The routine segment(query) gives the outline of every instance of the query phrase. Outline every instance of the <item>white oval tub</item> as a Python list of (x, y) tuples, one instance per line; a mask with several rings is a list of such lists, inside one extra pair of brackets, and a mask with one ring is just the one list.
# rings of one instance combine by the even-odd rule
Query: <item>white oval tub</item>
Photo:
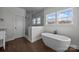
[(46, 33), (42, 33), (42, 37), (43, 41), (45, 44), (46, 45), (51, 48), (57, 51), (64, 51), (68, 49), (70, 45), (71, 41), (71, 39), (65, 36), (58, 35), (56, 34)]

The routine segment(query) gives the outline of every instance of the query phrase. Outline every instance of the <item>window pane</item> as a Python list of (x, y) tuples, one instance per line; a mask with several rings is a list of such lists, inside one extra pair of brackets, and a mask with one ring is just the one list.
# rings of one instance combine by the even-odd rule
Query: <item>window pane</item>
[(47, 20), (48, 24), (52, 24), (55, 23), (56, 15), (57, 14), (50, 14), (47, 16)]
[(72, 15), (72, 11), (70, 10), (66, 11), (65, 11), (63, 15), (63, 17), (71, 17)]
[(32, 21), (32, 24), (36, 24), (36, 20), (35, 17)]
[(37, 18), (37, 24), (41, 24), (41, 19), (39, 18), (41, 17)]
[(50, 14), (52, 15), (48, 15), (48, 19), (50, 20), (55, 19), (55, 14)]
[(58, 13), (57, 18), (61, 18), (70, 17), (72, 16), (72, 11), (69, 10), (69, 11), (62, 12)]
[(65, 10), (57, 13), (57, 17), (58, 23), (72, 23), (72, 16), (73, 14), (72, 9), (67, 9), (69, 10)]

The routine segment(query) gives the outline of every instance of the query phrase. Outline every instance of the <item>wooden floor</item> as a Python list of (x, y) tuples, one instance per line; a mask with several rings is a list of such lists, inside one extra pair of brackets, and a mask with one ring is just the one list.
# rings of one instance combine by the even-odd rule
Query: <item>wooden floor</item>
[[(6, 42), (6, 49), (5, 50), (2, 48), (0, 48), (0, 52), (56, 52), (56, 51), (46, 46), (45, 45), (42, 40), (39, 40), (34, 43), (30, 43), (26, 38), (20, 38), (16, 39), (12, 41)], [(79, 50), (73, 49), (75, 48), (70, 48), (65, 52), (75, 52), (79, 51)]]

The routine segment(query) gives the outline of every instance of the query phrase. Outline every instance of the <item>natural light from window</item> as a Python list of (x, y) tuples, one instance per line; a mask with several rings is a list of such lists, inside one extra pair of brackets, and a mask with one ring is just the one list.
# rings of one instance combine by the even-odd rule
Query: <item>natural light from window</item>
[(54, 13), (52, 14), (47, 15), (47, 20), (48, 24), (54, 24), (56, 19), (56, 14)]
[(35, 23), (36, 25), (36, 21), (35, 17), (32, 21), (33, 26)]
[(70, 9), (66, 9), (68, 10), (64, 10), (57, 13), (57, 23), (61, 24), (65, 24), (72, 23), (72, 16), (73, 18), (72, 10)]
[(32, 23), (32, 25), (37, 25), (41, 24), (41, 17), (36, 17), (38, 18), (33, 18)]
[(59, 24), (69, 24), (73, 23), (72, 16), (73, 18), (73, 13), (72, 8), (68, 8), (68, 9), (58, 11), (50, 14), (46, 15), (46, 20), (47, 24), (56, 24), (54, 23)]
[(41, 24), (41, 19), (39, 18), (41, 17), (37, 18), (37, 24)]

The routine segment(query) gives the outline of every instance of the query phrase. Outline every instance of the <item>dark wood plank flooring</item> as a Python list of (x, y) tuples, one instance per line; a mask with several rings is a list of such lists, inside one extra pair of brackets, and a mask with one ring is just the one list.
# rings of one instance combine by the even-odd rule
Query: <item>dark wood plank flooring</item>
[[(6, 49), (5, 50), (2, 48), (0, 48), (0, 52), (57, 52), (55, 50), (50, 48), (46, 46), (45, 45), (42, 40), (39, 40), (33, 43), (31, 43), (25, 38), (17, 38), (17, 39), (7, 42), (6, 43)], [(79, 51), (79, 50), (73, 48), (69, 48), (66, 52), (75, 52)]]

